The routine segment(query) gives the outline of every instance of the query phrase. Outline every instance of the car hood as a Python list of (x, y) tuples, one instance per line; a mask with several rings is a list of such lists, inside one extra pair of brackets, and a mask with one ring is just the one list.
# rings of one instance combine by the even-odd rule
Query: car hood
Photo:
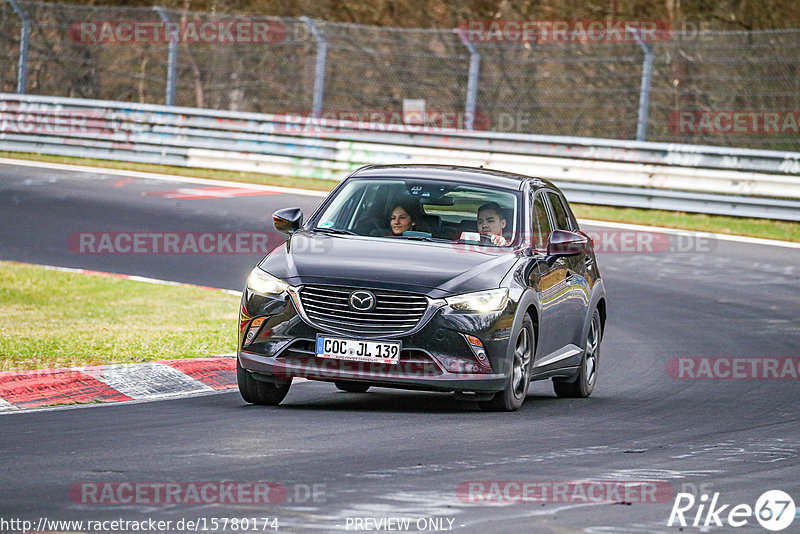
[(518, 259), (517, 255), (507, 249), (374, 237), (324, 234), (316, 232), (298, 231), (284, 244), (271, 252), (260, 264), (261, 268), (293, 285), (312, 284), (326, 284), (361, 287), (372, 287), (424, 293), (433, 298), (498, 287), (502, 279)]

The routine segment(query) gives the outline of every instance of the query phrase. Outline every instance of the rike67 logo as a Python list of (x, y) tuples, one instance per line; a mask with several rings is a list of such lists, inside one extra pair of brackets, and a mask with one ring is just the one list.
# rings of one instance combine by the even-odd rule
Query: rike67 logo
[(744, 503), (735, 505), (720, 503), (720, 493), (716, 492), (711, 497), (704, 493), (698, 499), (691, 493), (677, 493), (667, 525), (685, 527), (689, 525), (696, 527), (741, 527), (747, 525), (754, 518), (762, 528), (772, 531), (782, 531), (791, 525), (795, 517), (796, 511), (795, 504), (791, 496), (780, 490), (769, 490), (762, 494), (757, 500), (754, 507)]

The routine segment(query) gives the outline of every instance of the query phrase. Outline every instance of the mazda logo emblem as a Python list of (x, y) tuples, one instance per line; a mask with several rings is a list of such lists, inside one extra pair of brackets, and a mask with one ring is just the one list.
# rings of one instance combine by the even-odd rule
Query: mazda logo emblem
[(352, 309), (359, 311), (371, 311), (375, 306), (376, 302), (376, 298), (374, 294), (368, 291), (360, 290), (352, 292), (349, 297), (349, 304)]

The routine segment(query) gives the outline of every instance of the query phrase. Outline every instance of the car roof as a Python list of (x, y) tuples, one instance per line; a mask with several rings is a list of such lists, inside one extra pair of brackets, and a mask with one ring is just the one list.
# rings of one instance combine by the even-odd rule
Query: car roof
[(411, 164), (403, 164), (399, 165), (371, 165), (363, 167), (353, 172), (349, 177), (358, 178), (413, 178), (432, 179), (445, 182), (464, 183), (472, 185), (486, 185), (517, 190), (521, 190), (526, 181), (536, 188), (548, 186), (557, 189), (552, 183), (545, 179), (497, 170), (472, 167), (447, 165)]

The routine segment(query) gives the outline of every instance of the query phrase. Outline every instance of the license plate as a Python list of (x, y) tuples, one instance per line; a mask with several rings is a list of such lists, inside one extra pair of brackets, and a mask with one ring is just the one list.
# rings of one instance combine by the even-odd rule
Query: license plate
[(335, 338), (324, 336), (318, 336), (316, 340), (316, 356), (320, 358), (326, 358), (351, 361), (388, 364), (398, 364), (401, 348), (401, 341), (372, 341), (341, 338)]

